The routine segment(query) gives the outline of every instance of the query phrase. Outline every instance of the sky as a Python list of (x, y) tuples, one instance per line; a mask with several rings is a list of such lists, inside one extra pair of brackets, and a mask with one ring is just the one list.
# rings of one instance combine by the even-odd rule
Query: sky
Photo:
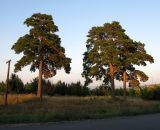
[[(138, 41), (145, 43), (147, 52), (153, 56), (155, 61), (152, 65), (148, 63), (146, 67), (136, 67), (142, 70), (149, 76), (149, 80), (142, 84), (153, 84), (160, 83), (160, 59), (159, 55), (160, 49), (160, 2), (159, 0), (107, 0), (13, 0), (0, 0), (0, 17), (1, 15), (0, 24), (0, 81), (5, 81), (7, 76), (7, 66), (6, 61), (11, 59), (11, 73), (13, 73), (14, 65), (18, 59), (20, 59), (22, 55), (17, 55), (11, 48), (14, 43), (18, 40), (18, 38), (28, 33), (29, 29), (23, 22), (34, 13), (43, 13), (52, 15), (55, 23), (59, 27), (59, 32), (57, 33), (60, 37), (62, 42), (61, 45), (65, 48), (67, 57), (69, 57), (72, 59), (71, 68), (71, 74), (65, 74), (63, 70), (59, 71), (57, 75), (49, 79), (54, 83), (60, 80), (67, 82), (67, 83), (79, 81), (84, 82), (84, 80), (81, 76), (83, 69), (82, 62), (83, 54), (86, 50), (86, 43), (88, 31), (94, 26), (101, 26), (105, 23), (115, 21), (119, 21), (122, 26), (126, 31), (127, 35), (129, 35), (133, 40)], [(16, 74), (25, 82), (30, 82), (33, 78), (38, 76), (38, 72), (30, 72), (30, 66), (25, 67), (21, 71)], [(101, 83), (101, 82), (95, 82), (91, 85), (95, 86)], [(116, 82), (117, 86), (123, 83)]]

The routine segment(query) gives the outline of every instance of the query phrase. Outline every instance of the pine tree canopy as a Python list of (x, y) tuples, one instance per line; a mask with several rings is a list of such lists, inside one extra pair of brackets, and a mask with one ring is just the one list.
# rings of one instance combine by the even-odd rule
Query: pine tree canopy
[(92, 78), (96, 77), (96, 80), (102, 79), (103, 77), (104, 82), (108, 82), (110, 78), (107, 76), (109, 76), (108, 73), (109, 64), (112, 64), (115, 69), (117, 65), (120, 64), (119, 58), (118, 56), (120, 52), (119, 51), (117, 48), (121, 45), (119, 44), (123, 42), (129, 42), (127, 41), (128, 36), (124, 33), (125, 31), (118, 22), (113, 22), (111, 23), (107, 23), (102, 26), (96, 27), (94, 27), (89, 31), (87, 43), (86, 48), (87, 46), (87, 50), (84, 54), (83, 65), (84, 67), (82, 75), (83, 76), (86, 78), (86, 85), (91, 82), (92, 82)]
[[(104, 84), (109, 84), (111, 79), (110, 71), (109, 69), (109, 65), (110, 63), (113, 67), (114, 71), (114, 77), (119, 80), (123, 80), (123, 72), (127, 72), (127, 79), (125, 80), (132, 80), (131, 78), (142, 81), (147, 81), (148, 77), (144, 72), (135, 69), (134, 65), (142, 66), (146, 66), (148, 62), (153, 63), (154, 61), (153, 57), (146, 52), (145, 48), (145, 44), (133, 40), (127, 35), (126, 35), (125, 31), (122, 27), (119, 22), (113, 21), (115, 22), (110, 23), (106, 23), (102, 26), (92, 27), (88, 34), (87, 44), (86, 46), (87, 50), (84, 54), (83, 65), (83, 71), (82, 76), (85, 77), (86, 81), (86, 85), (87, 85), (92, 82), (93, 77), (97, 79), (95, 80), (99, 80), (103, 79)], [(130, 74), (134, 74), (134, 76), (130, 76)]]
[(16, 53), (17, 54), (23, 53), (23, 57), (15, 64), (15, 72), (19, 71), (24, 67), (28, 65), (31, 65), (30, 71), (34, 71), (39, 68), (39, 64), (41, 60), (43, 64), (42, 69), (42, 73), (46, 79), (55, 75), (56, 75), (56, 71), (62, 68), (64, 68), (67, 74), (68, 73), (69, 73), (71, 68), (70, 67), (71, 59), (66, 57), (65, 54), (65, 50), (61, 45), (61, 41), (59, 37), (56, 33), (58, 31), (58, 27), (55, 25), (51, 15), (49, 15), (37, 13), (38, 14), (33, 14), (31, 17), (26, 19), (24, 23), (25, 24), (29, 27), (30, 27), (30, 29), (29, 33), (19, 38), (17, 42), (12, 46), (12, 48)]

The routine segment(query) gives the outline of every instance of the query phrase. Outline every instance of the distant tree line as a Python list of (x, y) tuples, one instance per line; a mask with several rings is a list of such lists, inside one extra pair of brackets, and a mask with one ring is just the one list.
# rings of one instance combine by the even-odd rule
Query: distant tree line
[[(53, 96), (56, 95), (65, 95), (82, 96), (86, 96), (92, 94), (89, 92), (91, 92), (89, 88), (85, 86), (82, 85), (79, 81), (75, 83), (67, 83), (60, 81), (54, 84), (50, 82), (52, 81), (42, 79), (42, 83), (43, 87), (42, 93), (45, 95)], [(9, 81), (9, 92), (12, 93), (22, 94), (23, 93), (30, 93), (37, 94), (38, 84), (38, 78), (35, 78), (28, 83), (24, 84), (22, 80), (16, 74), (12, 74)], [(4, 92), (6, 84), (3, 82), (1, 82), (0, 85), (0, 92)]]
[[(111, 88), (104, 85), (97, 86), (96, 88), (92, 89), (86, 86), (81, 84), (79, 81), (75, 83), (67, 83), (60, 81), (54, 84), (50, 82), (52, 81), (42, 79), (42, 85), (44, 86), (42, 91), (44, 95), (51, 96), (110, 96), (112, 95)], [(27, 94), (31, 93), (33, 94), (37, 94), (38, 85), (37, 80), (38, 82), (38, 78), (35, 78), (29, 82), (25, 84), (23, 82), (16, 74), (12, 74), (9, 81), (9, 93), (20, 94)], [(146, 87), (131, 87), (126, 90), (126, 96), (135, 97), (140, 97), (146, 99), (156, 99), (160, 100), (160, 85), (152, 85), (154, 86)], [(115, 96), (123, 96), (123, 89), (121, 88), (116, 88), (115, 91)], [(0, 93), (4, 93), (6, 85), (4, 82), (0, 82)]]

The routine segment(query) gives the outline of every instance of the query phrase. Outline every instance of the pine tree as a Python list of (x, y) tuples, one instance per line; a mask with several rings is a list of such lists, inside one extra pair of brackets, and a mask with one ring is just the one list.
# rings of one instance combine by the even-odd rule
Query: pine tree
[(125, 34), (125, 31), (119, 23), (120, 22), (114, 22), (110, 23), (107, 23), (102, 26), (94, 27), (89, 31), (87, 43), (86, 48), (87, 46), (87, 50), (84, 54), (83, 65), (83, 71), (82, 75), (86, 80), (85, 85), (87, 85), (92, 82), (93, 77), (97, 79), (95, 80), (99, 80), (103, 79), (104, 84), (111, 84), (112, 92), (112, 97), (114, 97), (114, 87), (115, 89), (114, 80), (115, 78), (123, 81), (124, 95), (125, 98), (126, 96), (126, 82), (129, 81), (131, 82), (139, 80), (144, 81), (148, 80), (148, 76), (143, 72), (135, 69), (134, 65), (143, 66), (147, 66), (146, 62), (148, 62), (153, 63), (154, 61), (153, 57), (147, 53), (144, 47), (145, 45), (142, 43), (133, 41), (129, 36)]
[(147, 53), (144, 47), (145, 45), (143, 43), (139, 42), (135, 42), (129, 38), (127, 43), (125, 39), (124, 42), (122, 42), (119, 48), (119, 50), (122, 52), (119, 54), (120, 66), (120, 74), (122, 78), (120, 78), (123, 82), (124, 93), (124, 97), (126, 97), (126, 82), (129, 81), (133, 83), (134, 80), (135, 84), (137, 81), (137, 86), (139, 83), (139, 79), (144, 82), (148, 80), (148, 76), (142, 71), (138, 70), (135, 69), (134, 65), (142, 66), (146, 66), (147, 65), (146, 61), (147, 62), (153, 63), (154, 61), (153, 57)]
[(86, 48), (87, 46), (87, 50), (84, 54), (83, 64), (83, 68), (84, 66), (82, 76), (85, 77), (86, 81), (86, 85), (87, 85), (92, 82), (92, 78), (96, 77), (96, 80), (101, 80), (102, 78), (104, 83), (109, 83), (111, 84), (112, 92), (112, 97), (114, 97), (114, 90), (115, 86), (114, 81), (117, 65), (121, 64), (120, 63), (118, 55), (119, 55), (119, 52), (117, 48), (119, 44), (120, 43), (124, 40), (123, 39), (127, 37), (124, 32), (126, 32), (125, 31), (118, 22), (113, 22), (111, 23), (107, 23), (102, 26), (96, 27), (94, 27), (89, 31), (87, 43)]
[(64, 68), (67, 74), (68, 73), (69, 73), (71, 68), (70, 67), (71, 59), (66, 57), (65, 54), (65, 49), (60, 45), (61, 41), (58, 35), (54, 33), (58, 32), (58, 28), (54, 23), (51, 15), (49, 15), (37, 13), (38, 14), (33, 14), (31, 17), (26, 19), (24, 23), (25, 24), (30, 28), (29, 34), (24, 35), (24, 36), (19, 38), (17, 42), (12, 46), (12, 48), (16, 53), (17, 54), (23, 53), (23, 57), (15, 64), (15, 72), (19, 71), (24, 67), (28, 65), (32, 65), (31, 66), (30, 70), (34, 72), (37, 69), (39, 69), (39, 74), (38, 89), (37, 94), (42, 100), (42, 86), (41, 84), (42, 80), (42, 76), (44, 76), (44, 78), (48, 78), (53, 76), (56, 75), (56, 71), (62, 68)]

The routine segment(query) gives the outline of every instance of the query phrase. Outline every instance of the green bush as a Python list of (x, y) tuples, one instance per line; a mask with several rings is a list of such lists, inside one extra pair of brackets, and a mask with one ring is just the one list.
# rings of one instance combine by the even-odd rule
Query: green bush
[(127, 95), (130, 97), (135, 97), (136, 96), (136, 92), (135, 89), (128, 89), (127, 91)]
[(123, 96), (124, 91), (123, 88), (118, 88), (120, 89), (115, 89), (115, 95), (118, 96)]
[(143, 87), (141, 90), (141, 97), (144, 99), (156, 100), (160, 100), (160, 86), (150, 86), (146, 87)]
[(96, 88), (91, 90), (91, 95), (100, 96), (106, 96), (111, 95), (111, 89), (109, 87), (102, 85), (98, 87), (96, 87)]
[(0, 93), (1, 93), (5, 92), (6, 88), (6, 84), (3, 82), (1, 82), (0, 85)]

